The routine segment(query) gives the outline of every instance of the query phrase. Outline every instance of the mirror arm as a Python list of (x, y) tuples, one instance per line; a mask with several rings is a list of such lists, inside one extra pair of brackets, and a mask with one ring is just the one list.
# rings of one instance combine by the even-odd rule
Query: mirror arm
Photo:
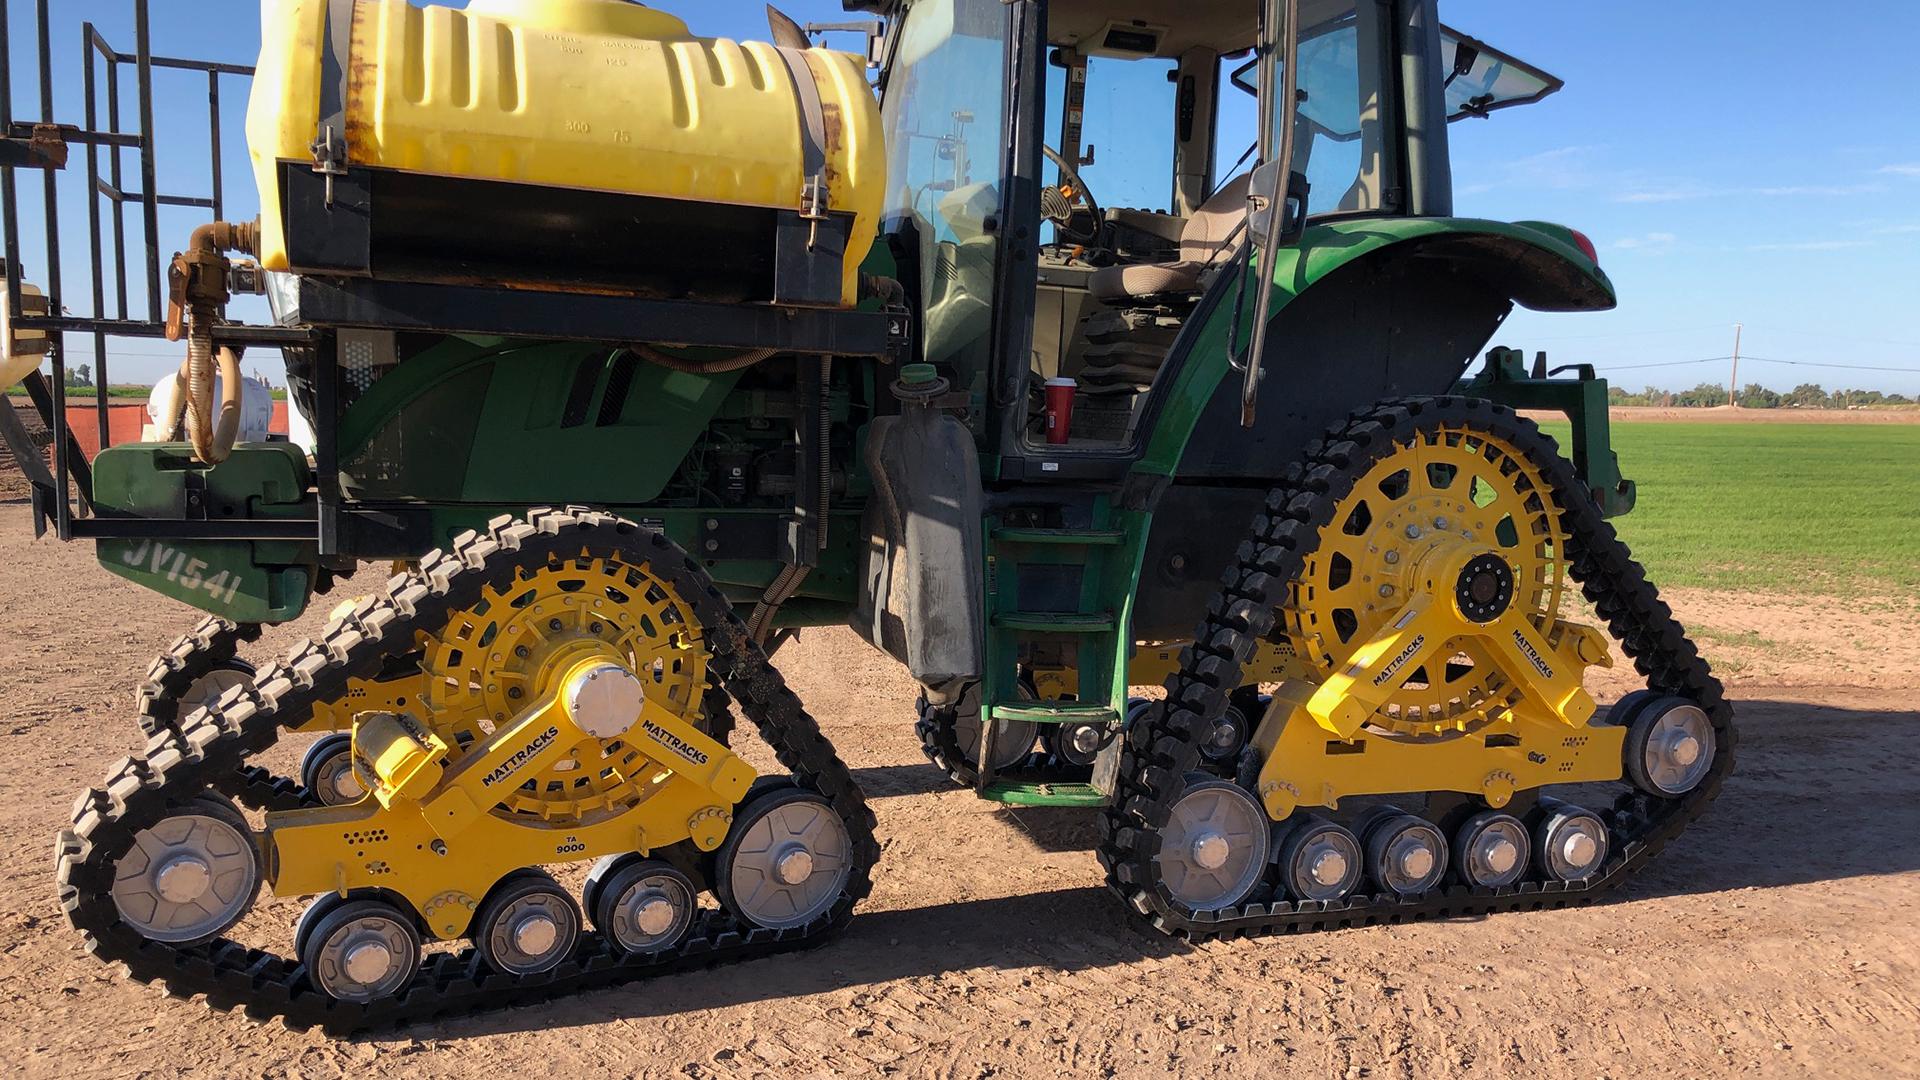
[(1288, 193), (1291, 186), (1291, 162), (1294, 146), (1294, 123), (1297, 110), (1298, 0), (1283, 0), (1281, 82), (1275, 89), (1280, 139), (1270, 191), (1250, 193), (1250, 222), (1258, 200), (1265, 198), (1267, 207), (1264, 237), (1255, 238), (1261, 251), (1257, 297), (1252, 338), (1244, 364), (1235, 364), (1243, 370), (1240, 426), (1253, 427), (1257, 395), (1268, 328), (1277, 249), (1282, 238)]

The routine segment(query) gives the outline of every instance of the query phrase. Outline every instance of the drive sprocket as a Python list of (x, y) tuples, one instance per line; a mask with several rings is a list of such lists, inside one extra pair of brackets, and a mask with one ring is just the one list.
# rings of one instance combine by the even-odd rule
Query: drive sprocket
[[(1486, 430), (1462, 424), (1412, 431), (1370, 466), (1334, 504), (1333, 513), (1295, 581), (1278, 632), (1318, 681), (1341, 668), (1393, 618), (1415, 588), (1424, 553), (1454, 537), (1491, 546), (1513, 571), (1512, 603), (1544, 637), (1550, 632), (1566, 588), (1566, 535), (1541, 472), (1513, 444)], [(1432, 736), (1471, 731), (1513, 703), (1520, 694), (1479, 640), (1464, 636), (1441, 647), (1445, 662), (1416, 670), (1374, 714), (1369, 723), (1379, 730), (1410, 736)]]

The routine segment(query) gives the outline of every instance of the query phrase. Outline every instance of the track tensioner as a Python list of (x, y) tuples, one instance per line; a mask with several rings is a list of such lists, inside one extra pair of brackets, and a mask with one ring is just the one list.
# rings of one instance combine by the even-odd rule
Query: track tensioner
[[(801, 946), (836, 928), (866, 891), (875, 854), (871, 815), (849, 774), (699, 567), (656, 532), (604, 515), (570, 508), (499, 520), (355, 604), (313, 641), (155, 735), (148, 751), (83, 798), (59, 846), (61, 895), (69, 918), (103, 955), (178, 993), (337, 1028), (496, 1005), (525, 996)], [(345, 750), (357, 800), (269, 811), (259, 830), (208, 785), (229, 784), (290, 725), (299, 727), (377, 682), (398, 657), (419, 665), (403, 708), (354, 712)], [(317, 895), (295, 933), (294, 958), (276, 958), (225, 940), (265, 884), (281, 895)], [(727, 688), (793, 777), (764, 778), (698, 725), (710, 705), (709, 679)], [(578, 900), (543, 867), (589, 860), (597, 861)], [(463, 938), (464, 951), (427, 953), (426, 942)], [(341, 788), (337, 744), (324, 758)], [(217, 627), (207, 647), (232, 655)]]

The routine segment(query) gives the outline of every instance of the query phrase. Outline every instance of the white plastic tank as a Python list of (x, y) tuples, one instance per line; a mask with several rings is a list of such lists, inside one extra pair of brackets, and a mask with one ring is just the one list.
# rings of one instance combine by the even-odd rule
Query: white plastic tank
[[(273, 416), (273, 401), (270, 388), (262, 381), (242, 375), (242, 400), (240, 428), (237, 442), (263, 442), (268, 440)], [(150, 394), (147, 410), (149, 419), (143, 433), (143, 441), (167, 441), (172, 418), (164, 416), (172, 395), (176, 377), (171, 375), (159, 381)], [(217, 409), (223, 393), (222, 378), (216, 371), (212, 399)]]

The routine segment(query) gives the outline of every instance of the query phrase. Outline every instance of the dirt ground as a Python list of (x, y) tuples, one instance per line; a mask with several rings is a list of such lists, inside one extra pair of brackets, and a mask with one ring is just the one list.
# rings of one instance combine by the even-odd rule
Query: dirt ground
[[(877, 811), (884, 848), (874, 892), (845, 934), (818, 950), (588, 994), (551, 1004), (345, 1041), (255, 1023), (163, 997), (87, 956), (53, 902), (51, 842), (76, 793), (136, 745), (129, 691), (154, 651), (192, 620), (185, 610), (100, 571), (86, 546), (31, 541), (24, 504), (0, 502), (0, 728), (10, 768), (0, 772), (0, 1058), (22, 1077), (640, 1076), (718, 1078), (827, 1076), (982, 1077), (1493, 1077), (1920, 1076), (1920, 715), (1920, 610), (1911, 599), (1822, 603), (1677, 592), (1672, 599), (1731, 677), (1743, 731), (1738, 770), (1711, 813), (1609, 904), (1592, 908), (1189, 948), (1140, 930), (1100, 884), (1090, 812), (1009, 812), (952, 789), (923, 761), (911, 732), (909, 680), (845, 631), (809, 632), (779, 663), (858, 774)], [(283, 942), (300, 903), (267, 899), (244, 926)], [(1608, 700), (1628, 687), (1619, 673), (1602, 673), (1597, 695)], [(281, 647), (313, 622), (271, 632)]]

